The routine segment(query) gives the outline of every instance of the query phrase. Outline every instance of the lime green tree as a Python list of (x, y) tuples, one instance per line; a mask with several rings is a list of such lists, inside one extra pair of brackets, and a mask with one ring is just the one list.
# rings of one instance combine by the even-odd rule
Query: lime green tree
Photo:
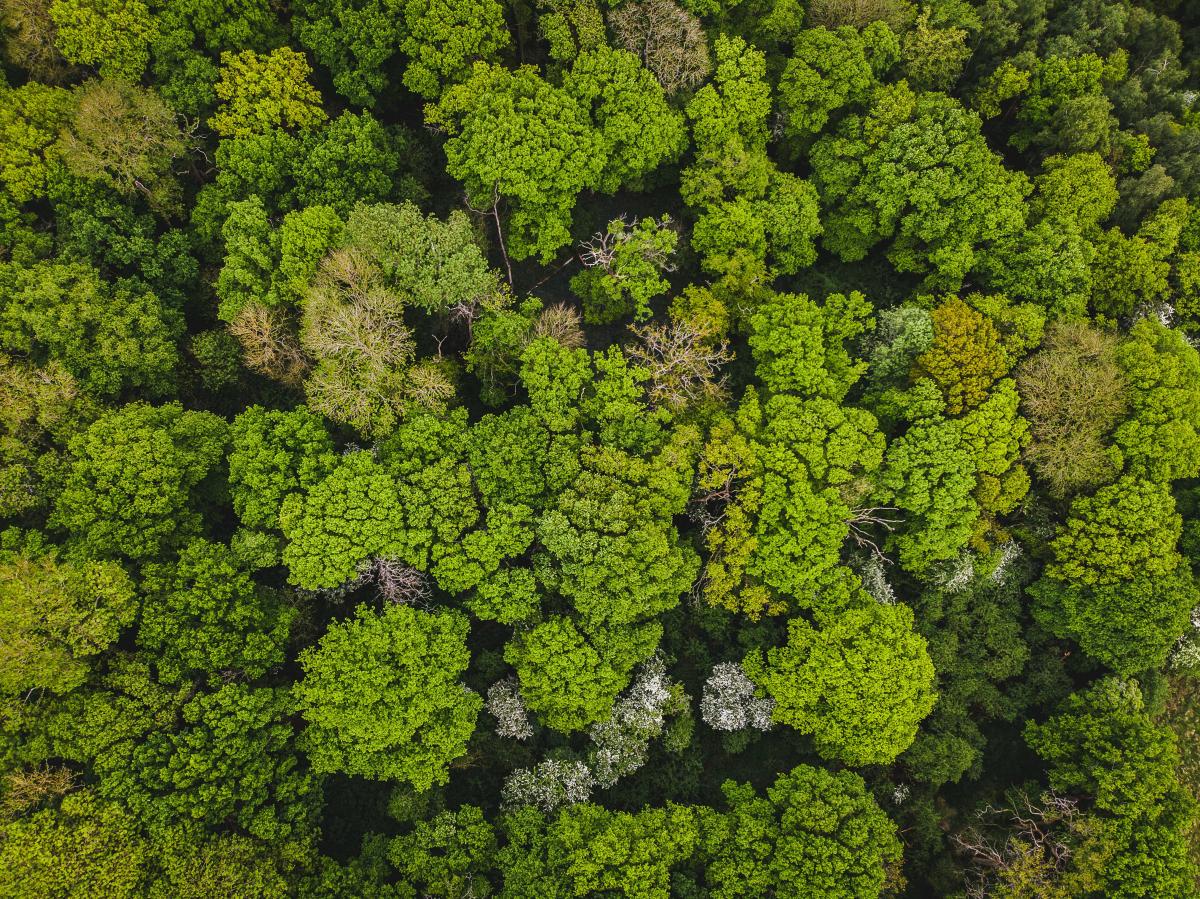
[(390, 605), (378, 614), (362, 605), (353, 619), (332, 625), (318, 643), (300, 655), (304, 676), (293, 688), (296, 704), (308, 725), (301, 740), (315, 771), (348, 773), (380, 780), (403, 780), (422, 792), (449, 779), (449, 764), (464, 753), (483, 700), (458, 681), (470, 658), (466, 643), (469, 626), (465, 616), (454, 613), (431, 613), (400, 605)]

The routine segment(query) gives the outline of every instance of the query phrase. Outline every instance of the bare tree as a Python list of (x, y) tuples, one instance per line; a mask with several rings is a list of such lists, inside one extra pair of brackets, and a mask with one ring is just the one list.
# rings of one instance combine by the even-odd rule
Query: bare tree
[(543, 309), (531, 328), (530, 339), (548, 336), (567, 348), (579, 348), (584, 345), (585, 339), (580, 314), (576, 308), (560, 303)]
[(891, 516), (900, 510), (892, 507), (866, 507), (852, 510), (851, 516), (847, 521), (851, 536), (859, 547), (867, 550), (882, 563), (890, 563), (876, 542), (868, 528), (879, 527), (890, 533), (902, 520)]
[(66, 767), (41, 766), (30, 768), (19, 768), (5, 775), (0, 790), (0, 818), (13, 818), (32, 809), (44, 801), (56, 798), (69, 792), (76, 786), (75, 773)]
[(650, 404), (676, 412), (704, 401), (720, 398), (724, 394), (725, 378), (719, 375), (721, 367), (732, 360), (726, 340), (714, 345), (707, 335), (687, 322), (674, 321), (669, 323), (629, 327), (638, 341), (628, 347), (627, 354), (631, 361), (648, 372), (647, 392)]
[(997, 893), (1008, 895), (1002, 888), (1007, 884), (1019, 884), (1033, 895), (1050, 895), (1055, 882), (1066, 869), (1072, 856), (1072, 844), (1082, 833), (1084, 823), (1080, 816), (1077, 802), (1050, 791), (1035, 799), (1021, 790), (1014, 795), (1012, 808), (988, 805), (977, 813), (977, 823), (952, 835), (951, 842), (965, 863), (966, 895), (972, 899), (984, 899)]
[(705, 80), (711, 69), (708, 45), (699, 19), (669, 0), (631, 0), (609, 14), (609, 23), (619, 46), (638, 55), (644, 64), (655, 76), (668, 94), (696, 86)]
[(396, 604), (406, 604), (425, 605), (432, 596), (432, 589), (427, 575), (396, 558), (376, 557), (366, 561), (360, 568), (360, 582), (373, 582), (386, 601)]
[(244, 361), (247, 367), (289, 386), (297, 386), (301, 384), (310, 364), (300, 344), (294, 327), (283, 310), (260, 303), (252, 303), (244, 307), (229, 327), (230, 332), (242, 345)]

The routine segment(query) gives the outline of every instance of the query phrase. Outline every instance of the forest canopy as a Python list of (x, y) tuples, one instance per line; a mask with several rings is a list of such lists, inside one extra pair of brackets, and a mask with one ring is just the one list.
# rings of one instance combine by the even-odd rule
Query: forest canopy
[(803, 899), (1200, 899), (1200, 3), (1165, 0), (0, 0), (0, 897), (16, 899)]

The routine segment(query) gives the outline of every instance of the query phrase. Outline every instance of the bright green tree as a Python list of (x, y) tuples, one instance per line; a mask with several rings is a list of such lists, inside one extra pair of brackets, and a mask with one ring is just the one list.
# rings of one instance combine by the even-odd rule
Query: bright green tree
[(773, 719), (812, 736), (819, 753), (851, 765), (887, 764), (907, 748), (916, 736), (919, 723), (934, 707), (934, 670), (924, 638), (913, 631), (913, 614), (909, 606), (872, 603), (844, 611), (820, 627), (814, 627), (801, 618), (793, 618), (789, 624), (787, 645), (747, 659), (745, 665), (752, 680), (775, 701)]
[(921, 273), (937, 285), (955, 290), (974, 265), (976, 251), (990, 242), (1023, 229), (1025, 221), (1024, 199), (1031, 187), (1024, 175), (1007, 171), (981, 135), (979, 117), (942, 94), (916, 93), (903, 83), (877, 88), (868, 112), (847, 117), (835, 133), (821, 137), (810, 154), (814, 180), (824, 206), (825, 246), (846, 261), (862, 259), (880, 241), (891, 240), (888, 257), (899, 270)]
[(621, 895), (638, 899), (666, 899), (671, 893), (671, 869), (691, 857), (699, 837), (692, 808), (670, 804), (665, 808), (647, 808), (635, 814), (615, 812), (587, 802), (569, 807), (552, 820), (535, 809), (527, 808), (508, 814), (501, 824), (509, 843), (497, 853), (497, 864), (504, 873), (504, 886), (498, 895), (504, 899), (516, 899), (534, 894), (552, 899), (601, 894)]
[(516, 669), (521, 685), (521, 693), (528, 707), (549, 727), (562, 732), (570, 732), (607, 718), (617, 695), (628, 683), (628, 677), (597, 651), (568, 617), (552, 617), (519, 636), (505, 648), (505, 659)]
[(100, 396), (111, 397), (130, 387), (154, 398), (174, 393), (178, 349), (176, 343), (184, 328), (180, 311), (164, 303), (144, 285), (131, 279), (108, 284), (91, 266), (78, 263), (42, 263), (31, 268), (17, 270), (9, 283), (0, 288), (6, 300), (0, 318), (3, 325), (0, 340), (11, 350), (57, 359), (85, 386)]
[(302, 744), (316, 772), (340, 772), (381, 780), (403, 780), (422, 792), (449, 779), (449, 764), (464, 753), (483, 701), (458, 680), (471, 658), (466, 643), (469, 626), (465, 616), (453, 612), (430, 613), (399, 605), (389, 605), (379, 614), (362, 605), (353, 619), (331, 625), (318, 644), (302, 653), (300, 660), (305, 676), (292, 690), (307, 725)]
[(476, 62), (470, 79), (447, 90), (437, 105), (426, 108), (427, 122), (446, 131), (447, 172), (464, 183), (471, 204), (490, 211), (502, 198), (510, 208), (504, 242), (513, 259), (523, 259), (536, 254), (546, 263), (570, 240), (570, 215), (580, 191), (597, 186), (607, 156), (586, 110), (571, 94), (544, 81), (532, 66), (524, 66), (515, 71)]
[(287, 47), (281, 47), (264, 56), (247, 49), (237, 54), (223, 53), (221, 76), (215, 88), (222, 105), (209, 119), (209, 126), (219, 135), (226, 137), (242, 137), (279, 128), (303, 130), (319, 127), (326, 121), (319, 92), (308, 81), (311, 70), (304, 56)]
[(322, 420), (302, 406), (289, 411), (264, 409), (260, 406), (251, 406), (234, 419), (230, 427), (231, 446), (228, 458), (230, 491), (234, 508), (242, 522), (248, 528), (275, 529), (279, 524), (279, 512), (285, 498), (293, 492), (306, 491), (330, 473), (337, 463), (332, 442)]
[(590, 114), (605, 161), (598, 177), (597, 188), (604, 193), (612, 193), (622, 188), (640, 188), (647, 176), (662, 164), (675, 161), (686, 148), (686, 135), (681, 114), (669, 106), (661, 85), (632, 52), (602, 48), (578, 54), (564, 79), (563, 88)]
[(90, 670), (92, 660), (118, 641), (122, 629), (133, 622), (139, 608), (132, 581), (123, 568), (114, 562), (59, 560), (54, 549), (34, 544), (7, 552), (0, 566), (0, 691), (13, 693), (40, 688), (63, 694), (83, 684)]
[(282, 559), (289, 568), (291, 582), (306, 589), (336, 588), (357, 578), (361, 564), (373, 556), (394, 554), (403, 537), (404, 520), (395, 482), (368, 452), (356, 452), (341, 457), (328, 475), (303, 493), (292, 492), (283, 499), (279, 515), (280, 525), (287, 542)]
[(409, 59), (402, 78), (406, 88), (430, 100), (436, 100), (448, 85), (468, 80), (474, 61), (495, 62), (510, 42), (502, 5), (494, 0), (408, 0), (402, 5), (406, 32), (398, 48)]
[(238, 672), (252, 678), (260, 677), (270, 668), (284, 662), (284, 646), (297, 613), (269, 590), (255, 584), (247, 572), (240, 568), (230, 547), (200, 539), (187, 544), (176, 563), (152, 563), (144, 567), (142, 589), (147, 598), (138, 629), (138, 644), (154, 653), (161, 679), (174, 681), (190, 674), (214, 675)]

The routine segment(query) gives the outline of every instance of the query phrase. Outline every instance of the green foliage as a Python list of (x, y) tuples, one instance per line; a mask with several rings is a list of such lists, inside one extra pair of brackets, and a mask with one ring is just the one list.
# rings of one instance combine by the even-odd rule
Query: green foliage
[(1026, 730), (1026, 740), (1048, 765), (1051, 787), (1066, 793), (1086, 795), (1094, 804), (1083, 842), (1073, 854), (1066, 876), (1090, 874), (1097, 879), (1095, 889), (1107, 895), (1191, 895), (1193, 873), (1187, 859), (1186, 835), (1196, 819), (1195, 802), (1176, 781), (1177, 750), (1171, 732), (1153, 722), (1145, 709), (1138, 683), (1105, 678), (1084, 692), (1072, 695), (1059, 713), (1041, 725), (1031, 723)]
[(281, 47), (264, 56), (251, 51), (222, 54), (221, 76), (214, 90), (222, 105), (209, 119), (209, 126), (221, 137), (241, 137), (265, 133), (276, 128), (309, 129), (319, 126), (326, 120), (319, 92), (307, 82), (311, 71), (304, 56), (286, 47)]
[(306, 491), (327, 476), (336, 465), (332, 442), (321, 420), (303, 406), (290, 411), (266, 410), (259, 406), (251, 406), (234, 419), (230, 430), (231, 446), (228, 458), (230, 491), (234, 508), (244, 525), (251, 528), (274, 528), (278, 526), (280, 509), (285, 498), (293, 492)]
[(584, 320), (590, 324), (604, 324), (632, 314), (635, 320), (641, 321), (651, 316), (650, 300), (668, 291), (671, 285), (661, 274), (675, 269), (671, 260), (679, 237), (668, 215), (660, 219), (644, 218), (631, 226), (622, 218), (610, 221), (605, 232), (596, 235), (588, 246), (587, 267), (571, 278), (571, 289), (584, 300)]
[(193, 503), (193, 491), (223, 456), (227, 435), (227, 424), (209, 412), (184, 411), (178, 403), (155, 407), (136, 402), (107, 413), (70, 441), (70, 463), (50, 523), (69, 532), (81, 549), (100, 557), (122, 555), (137, 560), (149, 559), (189, 538), (200, 529), (201, 518)]
[(642, 899), (666, 899), (670, 894), (671, 868), (690, 858), (699, 837), (692, 809), (671, 804), (664, 808), (645, 809), (639, 813), (613, 812), (588, 802), (567, 808), (553, 820), (533, 809), (523, 809), (505, 816), (501, 824), (509, 843), (496, 854), (499, 867), (504, 873), (504, 886), (498, 895), (504, 899), (516, 899), (535, 893), (549, 898), (611, 893)]
[(642, 186), (646, 177), (663, 163), (676, 161), (685, 148), (686, 135), (682, 115), (668, 105), (661, 85), (631, 52), (603, 48), (578, 54), (564, 80), (563, 89), (589, 112), (604, 162), (596, 178), (596, 188), (607, 194), (624, 187), (636, 189)]
[(88, 764), (98, 777), (98, 792), (107, 798), (119, 800), (153, 831), (189, 823), (235, 826), (262, 840), (284, 840), (305, 833), (311, 826), (317, 803), (317, 783), (300, 765), (292, 745), (292, 727), (286, 720), (292, 711), (286, 690), (227, 683), (210, 692), (199, 691), (189, 684), (174, 692), (151, 680), (148, 664), (131, 659), (115, 666), (90, 696), (71, 695), (51, 725), (56, 755)]
[(246, 571), (241, 569), (230, 547), (196, 539), (181, 551), (177, 564), (152, 563), (144, 567), (142, 589), (147, 598), (138, 629), (138, 644), (154, 653), (160, 679), (173, 682), (188, 674), (225, 675), (234, 672), (253, 678), (262, 676), (268, 669), (284, 661), (284, 646), (296, 613), (265, 588), (257, 586)]
[(545, 263), (569, 240), (570, 215), (580, 191), (598, 184), (606, 153), (584, 107), (569, 93), (543, 80), (532, 67), (525, 66), (515, 71), (476, 62), (470, 79), (447, 90), (437, 105), (426, 108), (428, 123), (446, 130), (447, 171), (464, 184), (471, 204), (488, 210), (502, 197), (510, 206), (506, 239), (509, 254), (516, 260), (536, 255)]
[(807, 397), (822, 397), (839, 403), (867, 368), (866, 363), (853, 361), (845, 345), (873, 327), (870, 305), (860, 292), (832, 294), (821, 307), (804, 295), (775, 294), (757, 308), (749, 320), (751, 334), (749, 341), (757, 365), (756, 372), (766, 387), (776, 393), (792, 392)]
[(458, 680), (470, 660), (466, 642), (469, 626), (462, 614), (424, 612), (406, 606), (388, 605), (380, 615), (361, 605), (354, 619), (331, 625), (317, 645), (306, 650), (299, 659), (305, 676), (292, 690), (307, 725), (302, 742), (315, 772), (345, 772), (379, 780), (403, 780), (422, 792), (449, 779), (449, 764), (464, 753), (483, 701)]
[(408, 0), (403, 5), (406, 34), (398, 49), (409, 59), (402, 79), (408, 89), (430, 100), (436, 100), (448, 84), (459, 83), (469, 79), (474, 61), (493, 62), (510, 44), (502, 5), (494, 0)]
[(132, 623), (139, 609), (132, 581), (122, 567), (110, 561), (60, 561), (52, 548), (39, 548), (33, 545), (7, 552), (0, 569), (0, 690), (7, 693), (44, 689), (65, 694), (83, 684), (90, 670), (90, 661), (116, 642), (123, 627)]
[(916, 736), (918, 724), (934, 707), (934, 670), (924, 638), (913, 631), (913, 615), (908, 606), (872, 604), (846, 610), (817, 629), (799, 617), (789, 621), (787, 646), (769, 650), (764, 657), (751, 655), (745, 663), (749, 677), (775, 701), (773, 719), (812, 736), (821, 755), (853, 765), (887, 764), (907, 748)]
[(157, 21), (143, 0), (53, 0), (49, 5), (49, 15), (55, 27), (55, 42), (62, 55), (71, 62), (99, 67), (102, 75), (115, 77), (134, 82), (139, 80), (149, 61), (149, 46), (156, 36)]
[(405, 303), (431, 313), (448, 311), (457, 307), (474, 308), (499, 291), (496, 275), (489, 268), (467, 215), (457, 209), (444, 221), (434, 216), (424, 216), (413, 203), (400, 204), (359, 205), (350, 213), (341, 237), (341, 244), (361, 250), (369, 264), (378, 269), (382, 284), (399, 295)]
[(403, 4), (389, 0), (319, 0), (301, 0), (295, 6), (296, 13), (295, 32), (299, 40), (311, 49), (317, 60), (331, 71), (335, 88), (351, 102), (370, 107), (387, 82), (382, 68), (398, 49), (406, 23)]
[(419, 822), (412, 832), (392, 840), (388, 848), (388, 857), (407, 882), (420, 885), (425, 896), (460, 897), (465, 892), (483, 893), (487, 890), (485, 874), (491, 867), (496, 849), (496, 840), (492, 828), (478, 807), (467, 805), (453, 812), (447, 810), (429, 820)]
[(282, 558), (289, 569), (291, 582), (306, 589), (336, 588), (356, 578), (362, 564), (372, 556), (394, 556), (402, 538), (403, 518), (395, 483), (369, 453), (361, 451), (342, 456), (325, 477), (317, 481), (305, 493), (293, 492), (284, 496), (279, 513), (280, 527), (287, 541)]
[(72, 116), (73, 96), (64, 89), (33, 82), (16, 89), (0, 86), (0, 126), (4, 139), (0, 146), (0, 180), (13, 203), (20, 204), (45, 195), (56, 164), (56, 139), (59, 130)]
[(972, 494), (976, 485), (974, 461), (964, 443), (960, 427), (953, 421), (936, 418), (914, 424), (906, 433), (888, 446), (880, 481), (884, 499), (906, 514), (905, 531), (889, 535), (888, 545), (896, 548), (904, 568), (919, 573), (928, 570), (932, 564), (952, 560), (969, 541), (980, 511), (978, 503)]
[(976, 252), (990, 242), (1019, 231), (1025, 224), (1024, 198), (1031, 187), (1023, 174), (1006, 171), (981, 135), (979, 117), (945, 95), (914, 92), (904, 83), (877, 88), (867, 113), (847, 116), (835, 133), (822, 137), (811, 150), (812, 175), (824, 208), (825, 246), (844, 260), (860, 260), (880, 241), (891, 240), (888, 257), (898, 270), (926, 275), (930, 283), (953, 291), (974, 265)]
[(98, 899), (103, 896), (130, 898), (141, 894), (144, 886), (144, 867), (152, 850), (141, 835), (135, 818), (115, 803), (103, 801), (90, 789), (65, 795), (59, 807), (42, 809), (30, 816), (0, 823), (0, 890), (12, 896), (75, 896)]
[(862, 35), (853, 28), (845, 27), (832, 31), (820, 27), (801, 31), (794, 43), (792, 58), (788, 62), (779, 85), (779, 103), (786, 117), (785, 131), (794, 137), (803, 138), (823, 131), (831, 116), (849, 104), (864, 104), (875, 84), (875, 79)]
[(721, 35), (714, 44), (718, 61), (714, 83), (702, 87), (687, 106), (687, 115), (692, 124), (695, 160), (681, 175), (681, 196), (687, 204), (701, 211), (693, 233), (693, 243), (706, 269), (725, 277), (742, 290), (766, 280), (768, 253), (779, 273), (792, 274), (816, 260), (815, 238), (821, 234), (816, 191), (812, 185), (776, 168), (766, 154), (770, 100), (764, 55), (747, 46), (744, 40)]
[(505, 658), (517, 671), (525, 704), (549, 727), (564, 732), (582, 729), (588, 725), (607, 718), (617, 695), (628, 683), (627, 675), (602, 656), (567, 617), (553, 617), (522, 634), (505, 649)]
[(131, 388), (141, 390), (146, 396), (157, 397), (172, 394), (178, 358), (177, 341), (184, 327), (179, 311), (165, 304), (143, 284), (131, 279), (106, 283), (92, 267), (79, 263), (43, 263), (30, 268), (0, 274), (0, 295), (4, 301), (0, 340), (8, 349), (28, 353), (39, 359), (55, 358), (87, 388), (100, 396), (111, 397)]
[(1144, 319), (1135, 324), (1116, 352), (1116, 359), (1127, 385), (1131, 416), (1119, 425), (1113, 435), (1114, 442), (1124, 455), (1129, 471), (1161, 482), (1195, 477), (1200, 473), (1200, 356), (1179, 331), (1168, 329), (1154, 319)]
[(1170, 648), (1184, 630), (1199, 596), (1191, 575), (1176, 549), (1183, 525), (1167, 486), (1126, 475), (1116, 482), (1072, 503), (1071, 516), (1050, 545), (1055, 555), (1042, 580), (1031, 588), (1037, 616), (1050, 631), (1075, 639), (1087, 653), (1126, 675), (1162, 664)]
[(900, 858), (901, 848), (895, 827), (869, 793), (861, 777), (849, 771), (832, 772), (803, 765), (779, 776), (763, 798), (749, 785), (726, 781), (723, 788), (729, 811), (700, 810), (700, 855), (704, 861), (704, 878), (717, 899), (751, 895), (803, 896), (810, 895), (867, 899), (881, 894), (888, 868)]
[(167, 208), (174, 206), (178, 189), (171, 171), (172, 165), (190, 149), (193, 140), (189, 130), (182, 129), (174, 111), (154, 92), (117, 80), (86, 81), (75, 93), (75, 107), (70, 125), (61, 132), (58, 144), (60, 157), (68, 169), (77, 176), (101, 181), (128, 195), (143, 193), (155, 206)]

